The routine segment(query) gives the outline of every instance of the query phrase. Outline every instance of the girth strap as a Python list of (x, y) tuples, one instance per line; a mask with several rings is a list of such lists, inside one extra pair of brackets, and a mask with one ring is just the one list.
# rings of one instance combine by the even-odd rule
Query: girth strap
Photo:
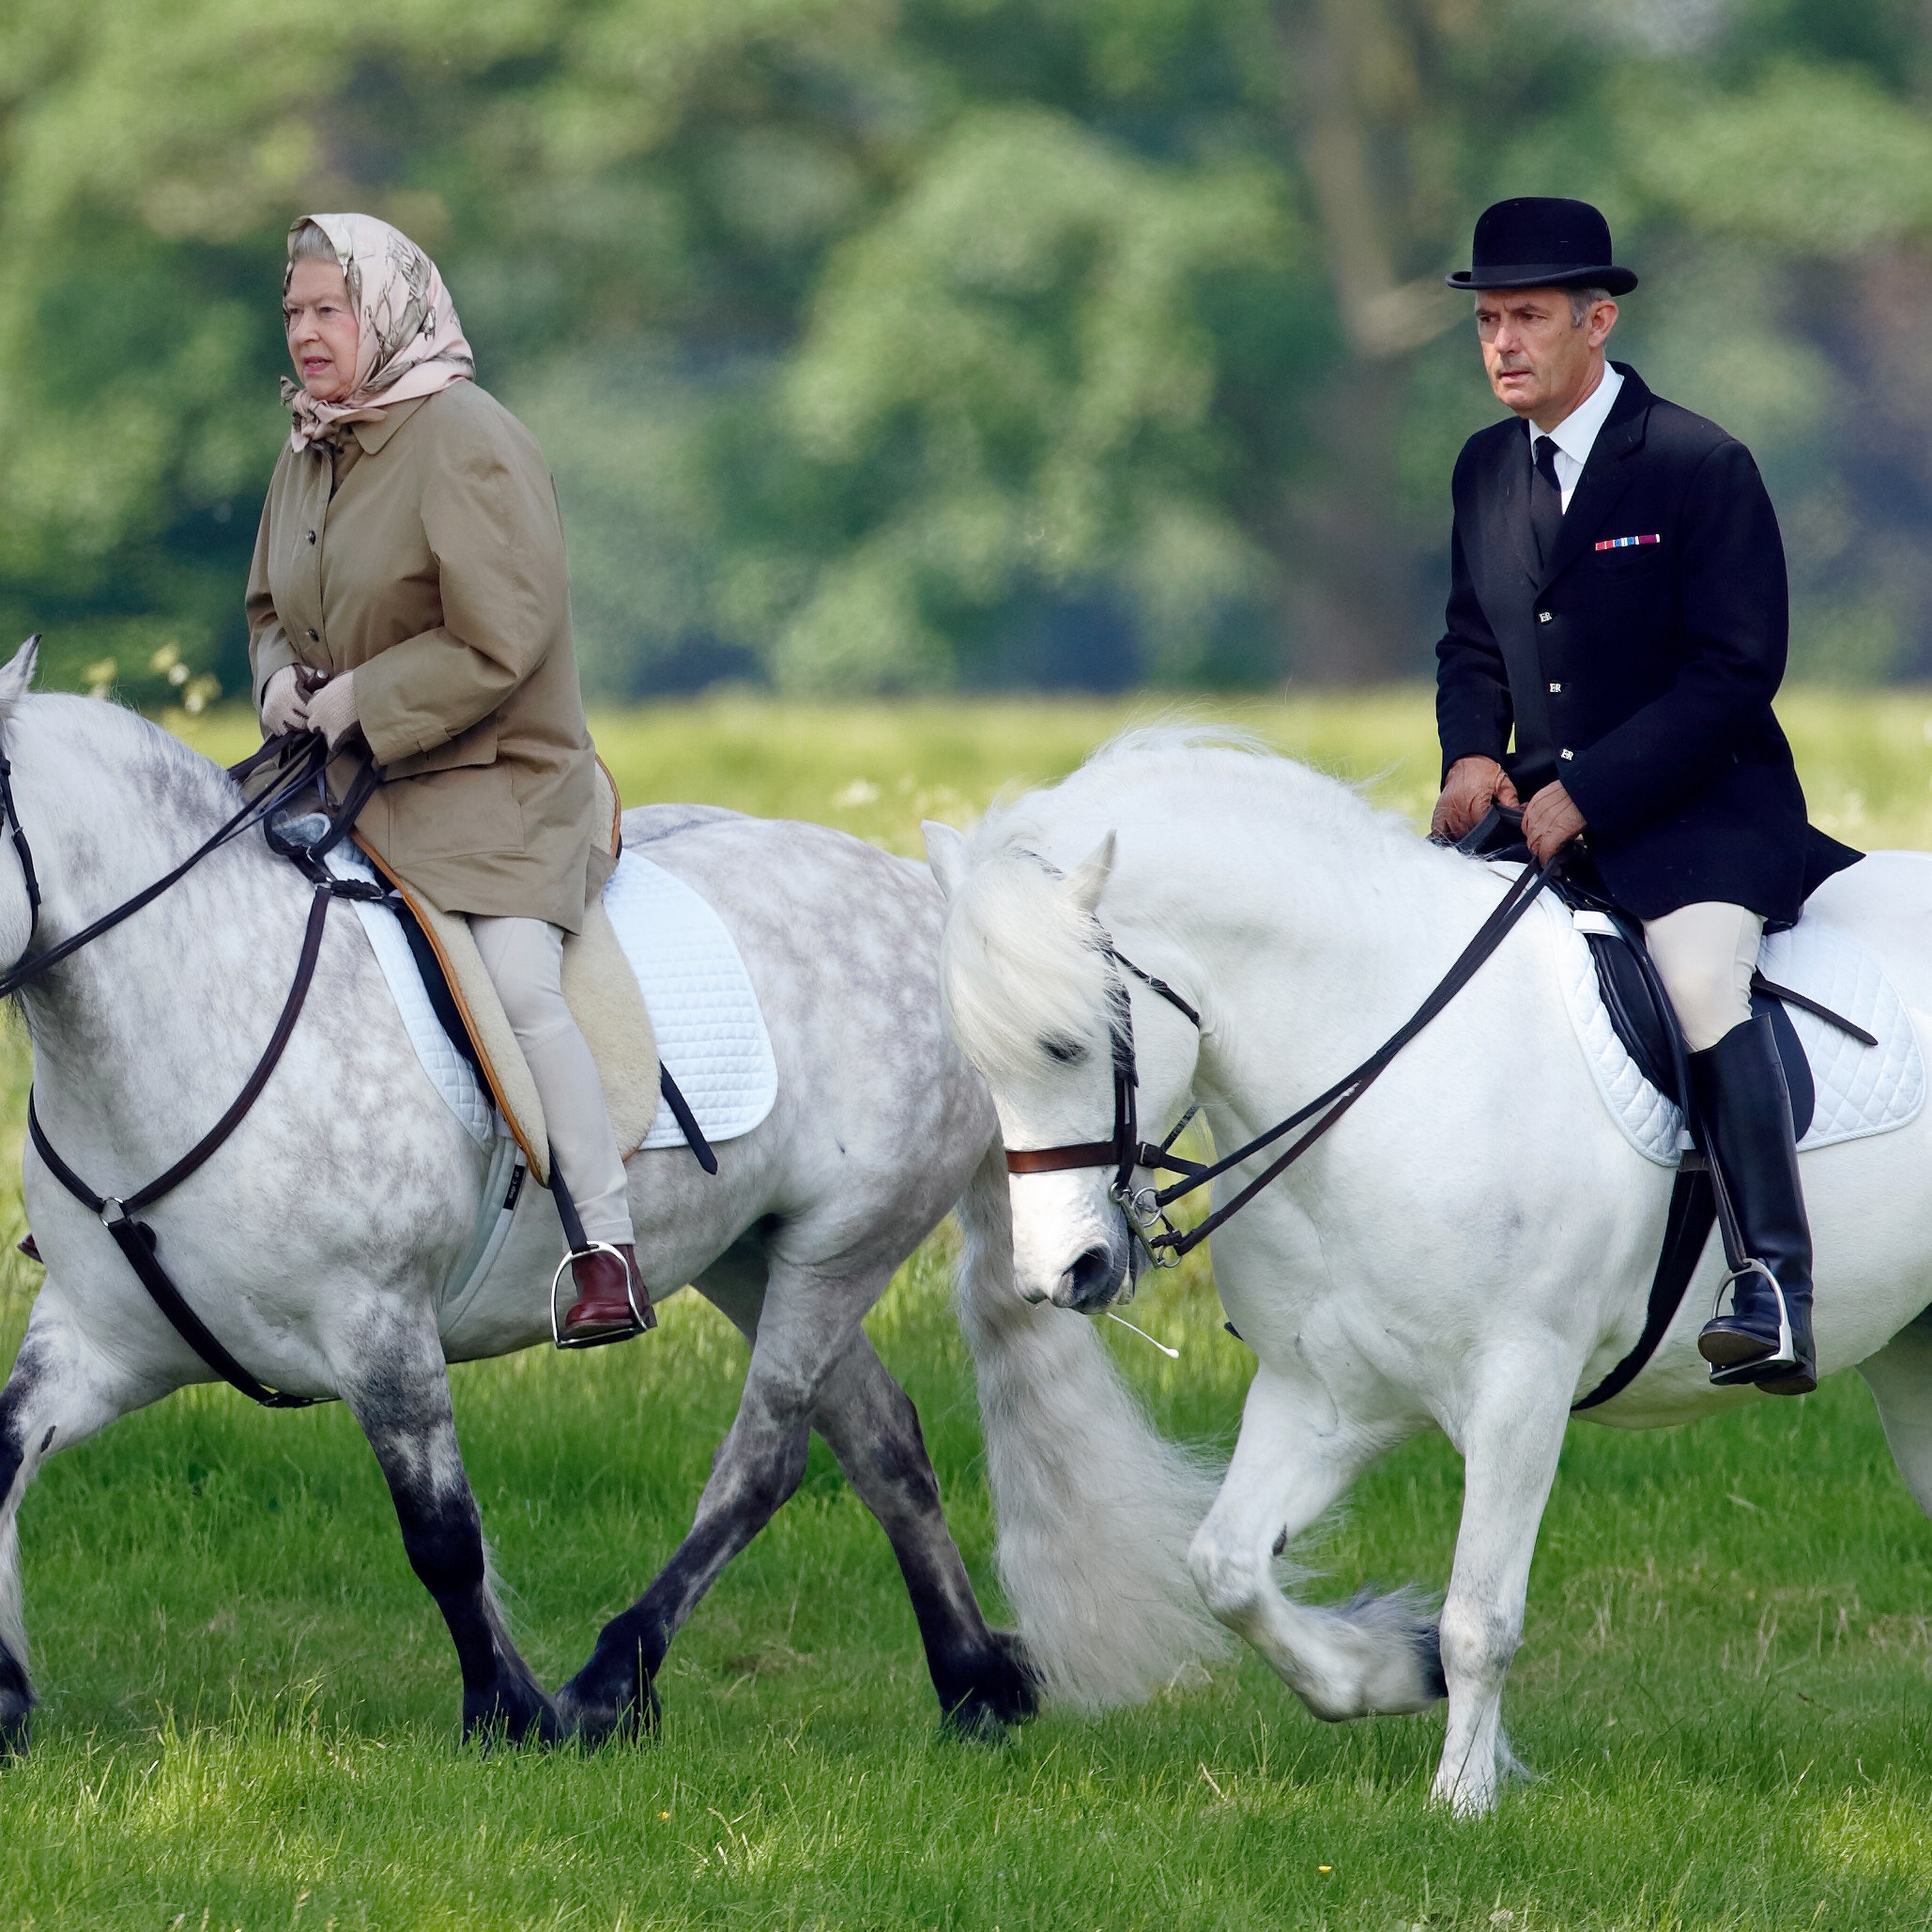
[(1718, 1214), (1710, 1169), (1686, 1162), (1675, 1176), (1664, 1236), (1648, 1296), (1645, 1326), (1633, 1348), (1588, 1394), (1572, 1404), (1572, 1413), (1591, 1409), (1623, 1391), (1649, 1363), (1679, 1309)]

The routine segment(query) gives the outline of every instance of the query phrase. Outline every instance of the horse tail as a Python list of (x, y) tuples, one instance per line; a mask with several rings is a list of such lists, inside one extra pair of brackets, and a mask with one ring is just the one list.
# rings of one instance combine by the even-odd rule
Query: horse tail
[(1024, 1302), (1014, 1288), (1007, 1174), (997, 1146), (978, 1168), (958, 1208), (965, 1242), (958, 1277), (958, 1315), (975, 1363), (989, 1468), (998, 1524), (995, 1570), (1047, 1694), (1086, 1710), (1144, 1701), (1186, 1672), (1230, 1648), (1228, 1634), (1208, 1614), (1187, 1567), (1187, 1551), (1219, 1487), (1219, 1476), (1203, 1460), (1159, 1435), (1133, 1393), (1122, 1383), (1092, 1321), (1065, 1310)]

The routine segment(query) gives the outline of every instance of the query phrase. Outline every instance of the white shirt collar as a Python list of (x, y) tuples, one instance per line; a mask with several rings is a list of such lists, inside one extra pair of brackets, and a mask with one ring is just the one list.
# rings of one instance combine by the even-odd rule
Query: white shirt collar
[(1541, 431), (1531, 419), (1524, 419), (1533, 451), (1536, 437), (1548, 434), (1560, 453), (1571, 458), (1579, 475), (1622, 386), (1621, 374), (1606, 361), (1602, 376), (1595, 391), (1552, 431)]

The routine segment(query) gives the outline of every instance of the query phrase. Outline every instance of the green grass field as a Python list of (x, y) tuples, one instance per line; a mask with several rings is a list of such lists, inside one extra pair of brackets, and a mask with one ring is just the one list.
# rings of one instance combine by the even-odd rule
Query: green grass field
[[(943, 1742), (910, 1613), (884, 1541), (817, 1445), (802, 1492), (711, 1595), (671, 1653), (662, 1735), (644, 1748), (482, 1755), (456, 1743), (457, 1673), (438, 1617), (409, 1573), (372, 1457), (341, 1410), (267, 1416), (222, 1388), (182, 1394), (51, 1464), (22, 1512), (28, 1604), (43, 1704), (33, 1756), (0, 1768), (0, 1927), (923, 1927), (1089, 1932), (1094, 1928), (1868, 1928), (1932, 1924), (1932, 1534), (1894, 1473), (1862, 1383), (1843, 1377), (1808, 1401), (1650, 1437), (1576, 1426), (1546, 1523), (1507, 1711), (1514, 1743), (1541, 1774), (1484, 1823), (1459, 1826), (1426, 1803), (1440, 1716), (1322, 1727), (1253, 1660), (1104, 1722), (1049, 1714), (1003, 1749)], [(680, 1538), (737, 1396), (744, 1350), (720, 1318), (681, 1296), (651, 1341), (582, 1357), (530, 1355), (454, 1373), (467, 1457), (528, 1655), (551, 1683), (581, 1663), (599, 1623), (642, 1587)], [(627, 796), (699, 799), (823, 820), (911, 851), (921, 815), (964, 820), (1005, 786), (1054, 777), (1135, 713), (1130, 706), (1015, 702), (803, 710), (730, 697), (594, 721)], [(1932, 846), (1932, 693), (1800, 697), (1784, 706), (1819, 821), (1856, 841)], [(991, 1528), (968, 1362), (949, 1309), (943, 1234), (903, 1273), (869, 1326), (919, 1406), (955, 1531), (989, 1601)], [(1446, 1577), (1461, 1488), (1454, 1456), (1430, 1439), (1377, 1470), (1316, 1548), (1326, 1589)], [(1231, 1442), (1251, 1357), (1225, 1334), (1204, 1270), (1150, 1282), (1136, 1316), (1184, 1351), (1173, 1365), (1117, 1331), (1122, 1360), (1169, 1429), (1215, 1445)], [(1217, 708), (1415, 813), (1434, 774), (1426, 695), (1410, 692)], [(11, 1354), (38, 1273), (9, 1254), (0, 1271), (0, 1318)], [(17, 1158), (26, 1057), (13, 1041), (1, 1131)], [(219, 714), (193, 728), (214, 755), (244, 749), (245, 723)]]

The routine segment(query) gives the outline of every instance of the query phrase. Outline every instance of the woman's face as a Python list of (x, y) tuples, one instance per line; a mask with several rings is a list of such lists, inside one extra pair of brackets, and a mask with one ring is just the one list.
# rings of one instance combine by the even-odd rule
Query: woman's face
[(309, 397), (319, 402), (336, 401), (348, 394), (355, 381), (360, 345), (360, 325), (349, 300), (342, 270), (333, 263), (306, 257), (296, 263), (282, 304), (287, 343), (296, 372)]

